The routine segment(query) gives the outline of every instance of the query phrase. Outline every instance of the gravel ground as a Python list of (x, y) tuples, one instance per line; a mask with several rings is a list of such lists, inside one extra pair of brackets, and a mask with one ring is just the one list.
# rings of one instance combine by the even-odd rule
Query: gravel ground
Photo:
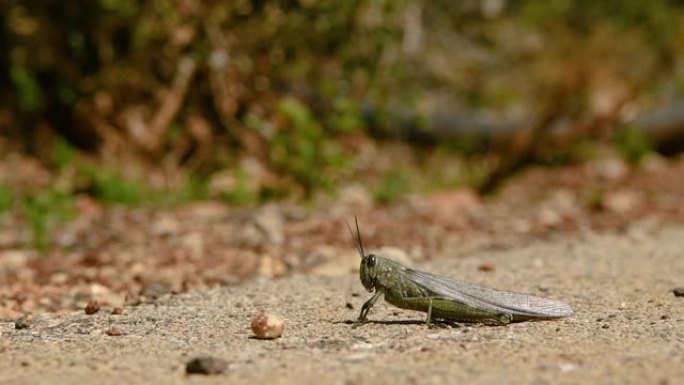
[[(17, 330), (14, 322), (0, 322), (0, 383), (25, 384), (121, 383), (172, 384), (198, 383), (331, 384), (461, 383), (500, 384), (531, 383), (684, 384), (684, 298), (673, 296), (672, 289), (684, 286), (684, 227), (671, 226), (651, 233), (635, 231), (603, 235), (586, 234), (550, 243), (537, 243), (518, 249), (481, 252), (460, 259), (441, 257), (419, 268), (464, 280), (566, 300), (577, 310), (575, 315), (564, 320), (520, 323), (503, 327), (483, 326), (430, 329), (420, 322), (424, 314), (394, 309), (383, 302), (371, 311), (370, 320), (377, 320), (354, 330), (349, 324), (370, 294), (364, 291), (356, 276), (329, 277), (297, 275), (275, 280), (257, 280), (241, 285), (159, 298), (155, 302), (124, 308), (122, 315), (112, 315), (104, 308), (92, 316), (84, 313), (33, 315), (28, 328)], [(250, 319), (262, 309), (280, 314), (286, 321), (284, 336), (275, 340), (251, 339)], [(185, 374), (185, 364), (197, 356), (213, 356), (229, 362), (224, 374), (209, 376)], [(484, 262), (495, 265), (493, 272), (478, 269)]]

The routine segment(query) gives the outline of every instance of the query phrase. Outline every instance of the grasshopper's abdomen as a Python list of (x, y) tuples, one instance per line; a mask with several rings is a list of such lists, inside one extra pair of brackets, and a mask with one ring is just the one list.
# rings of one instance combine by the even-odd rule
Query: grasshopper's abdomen
[(433, 318), (467, 323), (478, 322), (501, 324), (509, 323), (513, 319), (512, 314), (492, 312), (474, 307), (440, 295), (421, 284), (406, 277), (406, 267), (385, 259), (379, 268), (377, 279), (377, 290), (383, 291), (385, 300), (390, 304), (399, 308), (424, 312), (430, 312)]
[(416, 292), (417, 296), (403, 296), (402, 293), (397, 293), (390, 291), (385, 291), (385, 300), (389, 303), (399, 308), (424, 312), (431, 311), (431, 318), (469, 323), (478, 322), (497, 324), (506, 324), (511, 322), (512, 318), (511, 314), (501, 313), (494, 313), (479, 309), (463, 304), (451, 299), (444, 298), (423, 289)]

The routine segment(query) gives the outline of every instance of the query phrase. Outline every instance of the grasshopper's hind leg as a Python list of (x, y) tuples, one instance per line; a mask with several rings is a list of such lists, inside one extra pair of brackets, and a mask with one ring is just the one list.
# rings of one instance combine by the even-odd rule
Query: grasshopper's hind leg
[(459, 328), (463, 326), (462, 324), (456, 321), (450, 320), (448, 319), (436, 318), (432, 316), (433, 302), (433, 298), (429, 298), (427, 313), (425, 322), (428, 328), (433, 328), (438, 326), (441, 327), (446, 327)]
[(431, 322), (432, 320), (432, 312), (433, 298), (429, 298), (428, 310), (427, 311), (426, 321), (425, 321), (428, 328), (431, 328), (432, 326)]
[(386, 300), (396, 306), (402, 308), (427, 312), (426, 323), (430, 327), (436, 319), (440, 324), (457, 325), (461, 322), (468, 323), (481, 323), (497, 325), (505, 325), (513, 321), (512, 314), (487, 311), (463, 304), (452, 299), (438, 296), (428, 297), (420, 297), (398, 298), (385, 296)]

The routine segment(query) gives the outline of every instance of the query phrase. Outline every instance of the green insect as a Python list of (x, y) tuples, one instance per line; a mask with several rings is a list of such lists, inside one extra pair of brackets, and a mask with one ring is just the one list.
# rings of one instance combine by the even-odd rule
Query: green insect
[(573, 309), (567, 304), (561, 301), (465, 283), (448, 278), (408, 268), (394, 261), (375, 254), (365, 254), (359, 231), (358, 220), (356, 217), (356, 236), (348, 222), (347, 224), (361, 258), (360, 271), (360, 278), (363, 285), (369, 292), (375, 291), (374, 295), (363, 305), (355, 326), (365, 323), (369, 311), (383, 294), (387, 302), (399, 308), (427, 312), (426, 323), (429, 327), (433, 321), (446, 324), (463, 323), (481, 323), (497, 325), (504, 325), (514, 322), (534, 320), (562, 318), (573, 314)]

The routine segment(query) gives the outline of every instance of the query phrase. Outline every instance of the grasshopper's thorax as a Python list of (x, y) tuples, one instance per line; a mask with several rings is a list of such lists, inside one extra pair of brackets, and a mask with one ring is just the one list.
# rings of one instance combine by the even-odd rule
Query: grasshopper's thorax
[(405, 279), (405, 272), (407, 268), (399, 263), (387, 258), (377, 257), (374, 282), (375, 290), (380, 290), (384, 292), (387, 301), (401, 307), (401, 305), (396, 303), (395, 299), (399, 299), (409, 297), (413, 298), (430, 296), (432, 292), (423, 286), (409, 279)]

